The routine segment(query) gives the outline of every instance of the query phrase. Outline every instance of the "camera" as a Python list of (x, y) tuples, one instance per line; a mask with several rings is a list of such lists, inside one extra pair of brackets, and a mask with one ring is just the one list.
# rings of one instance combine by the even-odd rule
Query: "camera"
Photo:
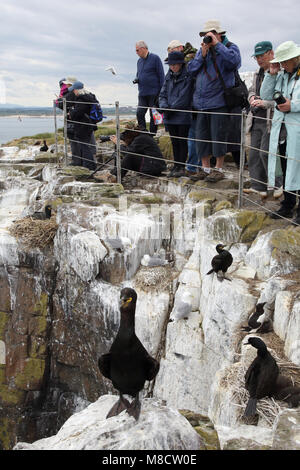
[(110, 136), (100, 135), (100, 141), (103, 142), (109, 142), (110, 140)]
[(282, 104), (286, 102), (286, 100), (280, 91), (276, 91), (273, 96), (273, 100), (278, 104)]
[(136, 78), (135, 78), (132, 83), (134, 84), (138, 84), (139, 82), (140, 81)]
[(212, 41), (212, 37), (210, 36), (204, 36), (203, 41), (205, 44), (210, 44)]

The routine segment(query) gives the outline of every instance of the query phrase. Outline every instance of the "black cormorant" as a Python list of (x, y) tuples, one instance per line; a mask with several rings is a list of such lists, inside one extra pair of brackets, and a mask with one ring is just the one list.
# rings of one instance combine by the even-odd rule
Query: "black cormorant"
[(51, 211), (52, 211), (51, 205), (46, 205), (44, 211), (45, 212), (34, 212), (31, 217), (35, 219), (42, 220), (50, 219), (51, 215)]
[(250, 365), (245, 375), (245, 388), (249, 391), (250, 397), (244, 413), (244, 417), (254, 416), (256, 412), (256, 405), (258, 400), (264, 397), (272, 395), (276, 387), (276, 381), (279, 374), (279, 369), (275, 360), (270, 353), (269, 353), (265, 344), (259, 337), (250, 337), (247, 344), (251, 345), (257, 349), (257, 356)]
[(48, 147), (45, 139), (43, 142), (45, 144), (41, 147), (40, 148), (39, 150), (44, 152), (48, 151)]
[(216, 249), (218, 253), (219, 254), (213, 257), (211, 262), (212, 268), (208, 273), (207, 271), (207, 275), (216, 272), (217, 276), (220, 281), (223, 281), (223, 279), (232, 280), (226, 277), (225, 276), (225, 272), (226, 274), (227, 270), (231, 265), (233, 261), (233, 258), (230, 252), (224, 249), (224, 245), (219, 243), (216, 247)]
[[(106, 418), (119, 415), (125, 408), (129, 414), (138, 420), (140, 412), (139, 392), (143, 389), (146, 380), (153, 380), (157, 374), (159, 369), (159, 362), (150, 356), (138, 338), (135, 333), (135, 314), (137, 295), (134, 289), (128, 288), (121, 289), (120, 300), (120, 308), (121, 316), (119, 329), (116, 337), (108, 353), (101, 356), (98, 361), (99, 370), (104, 376), (112, 381), (113, 385), (119, 392), (119, 399), (109, 412)], [(127, 399), (122, 396), (125, 394), (134, 397), (131, 405)]]

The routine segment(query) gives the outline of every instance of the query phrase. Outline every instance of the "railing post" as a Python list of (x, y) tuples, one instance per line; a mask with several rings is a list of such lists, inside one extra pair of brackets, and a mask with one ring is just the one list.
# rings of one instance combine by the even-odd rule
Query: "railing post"
[(241, 209), (243, 204), (243, 175), (245, 162), (246, 132), (246, 117), (247, 115), (245, 110), (242, 111), (241, 120), (241, 135), (240, 156), (240, 160), (239, 181), (239, 185), (238, 204), (238, 208)]
[(119, 106), (119, 102), (117, 101), (115, 102), (116, 112), (116, 158), (117, 178), (117, 182), (121, 184), (121, 167), (120, 148), (120, 119)]
[(55, 153), (56, 159), (58, 156), (58, 140), (57, 123), (57, 119), (56, 106), (56, 102), (57, 101), (53, 100), (53, 113), (54, 119), (55, 137)]
[(64, 125), (64, 152), (65, 162), (65, 166), (67, 166), (67, 156), (68, 158), (67, 151), (67, 113), (66, 102), (66, 98), (63, 98), (63, 107)]

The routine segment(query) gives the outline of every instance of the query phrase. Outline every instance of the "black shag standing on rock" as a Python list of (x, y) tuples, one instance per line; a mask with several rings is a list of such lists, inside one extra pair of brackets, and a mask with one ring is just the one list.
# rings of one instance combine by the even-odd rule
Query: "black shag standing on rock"
[[(150, 356), (138, 338), (135, 333), (135, 313), (137, 297), (135, 290), (128, 288), (123, 288), (120, 296), (121, 304), (120, 308), (121, 316), (119, 330), (108, 354), (104, 354), (99, 358), (98, 363), (100, 371), (104, 376), (112, 381), (114, 387), (119, 391), (120, 397), (117, 403), (112, 407), (107, 416), (107, 418), (117, 415), (126, 409), (129, 415), (133, 416), (137, 421), (139, 417), (141, 405), (139, 399), (139, 392), (143, 389), (145, 381), (153, 380), (157, 374), (159, 369), (159, 362)], [(131, 405), (127, 399), (122, 396), (125, 394), (134, 397)]]
[(46, 140), (43, 141), (44, 145), (38, 150), (46, 152), (47, 150), (48, 152), (48, 147), (46, 141)]
[(256, 405), (258, 400), (264, 397), (272, 395), (276, 387), (276, 381), (279, 374), (279, 369), (275, 360), (270, 353), (269, 353), (265, 344), (259, 337), (250, 337), (247, 344), (251, 345), (257, 349), (257, 356), (249, 367), (245, 375), (245, 388), (249, 391), (250, 397), (244, 413), (244, 417), (254, 416), (256, 412)]
[(31, 217), (35, 219), (42, 220), (50, 219), (52, 210), (51, 205), (46, 205), (44, 211), (45, 212), (34, 212)]
[(233, 258), (230, 252), (224, 249), (224, 245), (220, 244), (219, 243), (216, 247), (216, 249), (218, 253), (219, 254), (213, 257), (211, 262), (212, 268), (208, 273), (207, 271), (207, 275), (216, 272), (219, 280), (222, 281), (226, 279), (231, 281), (232, 280), (225, 276), (225, 274), (227, 270), (231, 265), (233, 261)]

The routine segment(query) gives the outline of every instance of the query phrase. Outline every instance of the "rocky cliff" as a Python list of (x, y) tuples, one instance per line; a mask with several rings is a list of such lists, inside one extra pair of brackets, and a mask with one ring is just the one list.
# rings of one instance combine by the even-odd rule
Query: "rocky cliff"
[[(243, 344), (247, 334), (241, 330), (258, 302), (266, 302), (273, 328), (271, 332), (259, 334), (276, 358), (282, 375), (299, 385), (300, 349), (299, 308), (300, 230), (281, 221), (272, 221), (264, 212), (236, 209), (237, 185), (233, 178), (212, 186), (200, 184), (193, 185), (185, 178), (173, 180), (128, 177), (123, 185), (96, 183), (84, 169), (63, 167), (54, 162), (20, 162), (15, 150), (14, 164), (0, 163), (0, 440), (2, 449), (10, 449), (18, 442), (31, 443), (55, 435), (68, 420), (80, 415), (87, 406), (108, 394), (116, 394), (110, 382), (102, 377), (97, 366), (97, 357), (107, 351), (118, 328), (119, 316), (118, 303), (120, 288), (131, 285), (138, 293), (136, 330), (145, 347), (161, 361), (160, 371), (154, 383), (147, 385), (143, 395), (153, 400), (153, 408), (161, 399), (167, 407), (166, 415), (172, 410), (188, 410), (185, 414), (201, 437), (199, 448), (210, 448), (203, 443), (207, 436), (207, 421), (217, 437), (212, 448), (299, 448), (299, 408), (291, 409), (286, 402), (266, 398), (258, 407), (258, 422), (244, 423), (242, 416), (247, 398), (243, 383), (244, 373), (256, 353), (252, 348)], [(53, 241), (40, 247), (38, 238), (27, 232), (15, 237), (14, 222), (42, 209), (47, 201), (55, 208), (52, 217), (58, 227)], [(226, 243), (235, 259), (228, 273), (231, 279), (220, 282), (215, 275), (206, 276), (218, 242)], [(144, 413), (152, 413), (150, 399)], [(205, 424), (196, 416), (205, 416)], [(76, 422), (80, 429), (81, 418)], [(164, 262), (157, 263), (157, 256)]]

